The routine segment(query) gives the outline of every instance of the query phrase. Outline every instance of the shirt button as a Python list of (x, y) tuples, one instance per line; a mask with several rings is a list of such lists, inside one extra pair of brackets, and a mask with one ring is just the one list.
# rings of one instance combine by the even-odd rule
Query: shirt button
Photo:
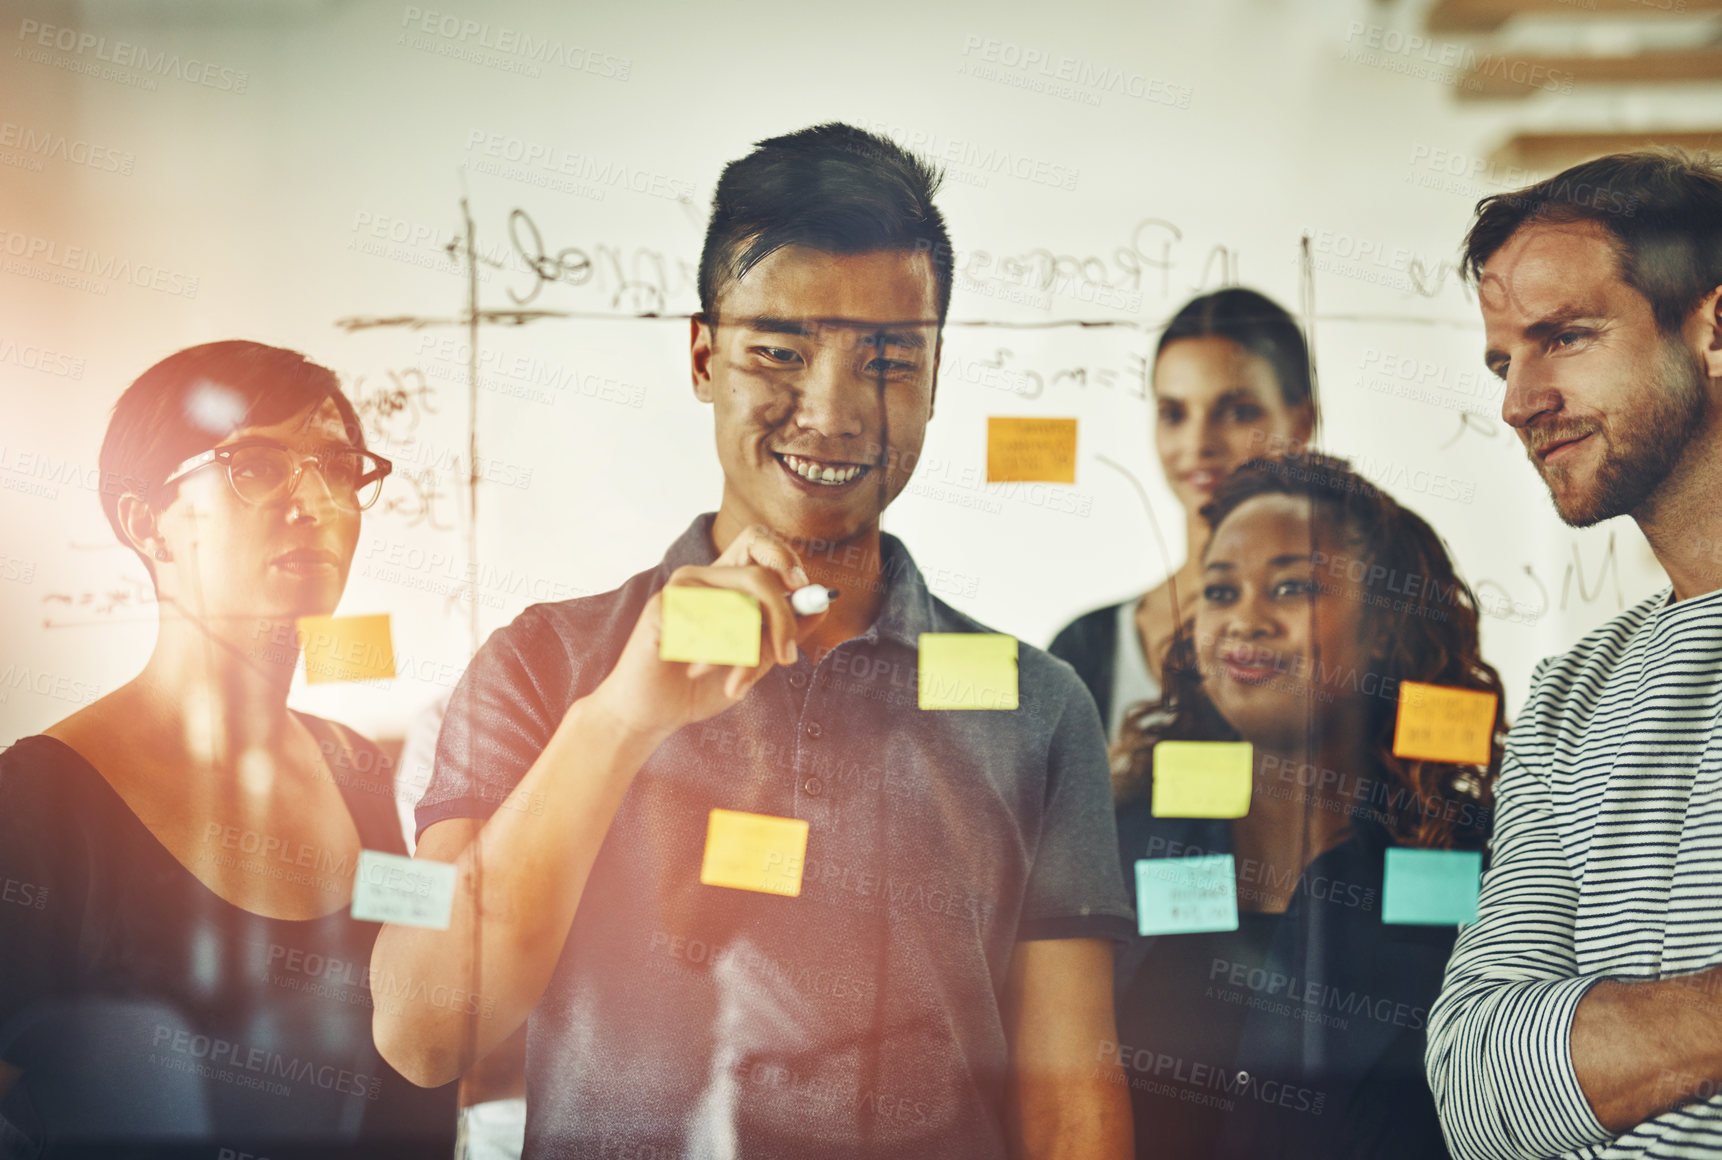
[(807, 677), (801, 673), (794, 673), (790, 675), (789, 680), (791, 687), (798, 690), (804, 688), (807, 684)]
[(805, 729), (807, 736), (814, 739), (819, 739), (823, 733), (822, 727), (817, 721), (807, 722)]
[(822, 793), (823, 783), (819, 777), (809, 777), (803, 784), (804, 791), (810, 796), (818, 796)]

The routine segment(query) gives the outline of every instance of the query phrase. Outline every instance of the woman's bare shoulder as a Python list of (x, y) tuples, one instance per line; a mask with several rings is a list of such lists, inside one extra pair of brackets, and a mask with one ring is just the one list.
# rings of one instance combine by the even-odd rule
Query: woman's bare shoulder
[(139, 734), (144, 724), (127, 686), (122, 686), (42, 730), (43, 734), (60, 742), (75, 751), (97, 770), (106, 771), (113, 763), (111, 758), (137, 752), (139, 745)]

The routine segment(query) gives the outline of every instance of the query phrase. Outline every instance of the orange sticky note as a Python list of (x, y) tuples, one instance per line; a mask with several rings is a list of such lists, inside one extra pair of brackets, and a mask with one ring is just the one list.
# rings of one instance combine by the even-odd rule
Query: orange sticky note
[(757, 598), (736, 590), (676, 585), (663, 589), (663, 621), (660, 649), (660, 660), (755, 667), (760, 663), (762, 615)]
[(1496, 693), (1407, 681), (1401, 683), (1392, 753), (1397, 757), (1469, 765), (1485, 765), (1490, 761), (1492, 733), (1497, 703)]
[(1018, 708), (1018, 641), (1010, 635), (983, 633), (921, 633), (918, 639), (917, 707), (924, 710), (1013, 710)]
[(1160, 741), (1153, 747), (1151, 810), (1154, 817), (1219, 818), (1232, 819), (1248, 815), (1253, 777), (1252, 745), (1246, 742)]
[(1077, 420), (993, 416), (988, 418), (987, 460), (987, 482), (1038, 482), (1075, 483)]
[(795, 897), (800, 895), (809, 825), (808, 821), (713, 808), (709, 814), (708, 831), (700, 875), (703, 884)]
[(393, 678), (396, 674), (389, 614), (374, 614), (357, 616), (301, 616), (297, 622), (305, 665), (306, 679), (309, 684)]

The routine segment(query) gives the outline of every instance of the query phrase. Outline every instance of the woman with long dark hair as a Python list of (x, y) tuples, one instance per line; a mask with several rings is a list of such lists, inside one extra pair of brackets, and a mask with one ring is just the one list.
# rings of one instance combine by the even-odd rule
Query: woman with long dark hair
[[(1119, 1050), (1131, 1082), (1138, 1155), (1193, 1157), (1443, 1157), (1447, 1155), (1423, 1071), (1424, 1027), (1457, 927), (1383, 923), (1384, 862), (1390, 848), (1481, 851), (1487, 838), (1492, 785), (1505, 731), (1498, 674), (1480, 655), (1477, 605), (1432, 527), (1336, 459), (1311, 454), (1246, 463), (1220, 485), (1202, 513), (1209, 526), (1196, 609), (1168, 653), (1164, 696), (1131, 710), (1113, 759), (1122, 869), (1133, 886), (1137, 860), (1232, 854), (1238, 915), (1237, 930), (1139, 936), (1119, 953)], [(1151, 804), (1155, 746), (1164, 741), (1241, 741), (1253, 746), (1249, 811), (1236, 819), (1155, 817)], [(1400, 687), (1406, 680), (1496, 694), (1488, 763), (1468, 767), (1396, 756), (1393, 745)]]
[(1110, 741), (1118, 737), (1126, 708), (1160, 694), (1163, 663), (1177, 626), (1192, 612), (1200, 587), (1200, 557), (1209, 530), (1199, 513), (1226, 475), (1248, 459), (1296, 450), (1309, 440), (1317, 422), (1306, 343), (1297, 324), (1281, 306), (1256, 291), (1234, 286), (1192, 299), (1177, 312), (1159, 338), (1152, 365), (1154, 443), (1161, 470), (1184, 512), (1187, 554), (1181, 564), (1166, 560), (1167, 576), (1160, 584), (1139, 596), (1083, 614), (1060, 631), (1048, 650), (1073, 665), (1094, 696)]
[(366, 449), (358, 417), (332, 372), (291, 351), (239, 340), (182, 349), (146, 371), (117, 401), (100, 456), (103, 508), (117, 536), (145, 562), (160, 602), (157, 642), (141, 673), (109, 694), (0, 754), (0, 880), (31, 885), (32, 906), (0, 906), (0, 1143), (33, 1156), (447, 1156), (453, 1148), (454, 1091), (417, 1089), (382, 1061), (371, 1042), (372, 1011), (412, 982), (372, 978), (369, 954), (379, 926), (348, 915), (361, 850), (406, 853), (392, 803), (389, 766), (375, 745), (341, 725), (289, 709), (286, 698), (300, 653), (298, 620), (334, 612), (354, 557), (362, 509), (374, 501), (390, 464)]

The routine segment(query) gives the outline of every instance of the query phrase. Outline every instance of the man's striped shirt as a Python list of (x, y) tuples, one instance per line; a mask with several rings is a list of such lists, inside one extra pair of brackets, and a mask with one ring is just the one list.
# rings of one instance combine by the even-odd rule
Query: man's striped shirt
[[(1478, 921), (1461, 932), (1431, 1017), (1427, 1063), (1444, 1130), (1456, 1157), (1722, 1157), (1722, 1097), (1712, 1094), (1614, 1137), (1598, 1123), (1577, 1083), (1568, 1042), (1574, 1011), (1586, 990), (1601, 978), (1656, 979), (1695, 971), (1722, 960), (1722, 667), (1722, 590), (1671, 603), (1668, 588), (1587, 636), (1570, 652), (1537, 665), (1527, 706), (1511, 731), (1500, 782), (1490, 868), (1484, 879)], [(1694, 1076), (1667, 1076), (1670, 1098), (1676, 1090), (1722, 1091), (1722, 1084)]]

